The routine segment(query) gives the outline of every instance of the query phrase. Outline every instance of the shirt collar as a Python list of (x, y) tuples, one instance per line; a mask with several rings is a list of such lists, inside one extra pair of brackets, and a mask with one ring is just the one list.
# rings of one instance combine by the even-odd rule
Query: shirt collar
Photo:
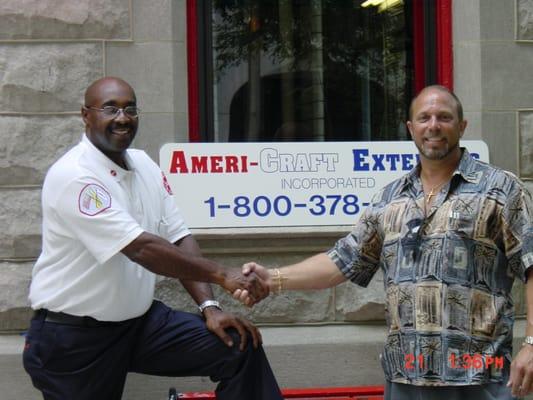
[(476, 184), (479, 183), (480, 177), (482, 173), (477, 166), (478, 165), (476, 161), (470, 154), (466, 148), (461, 148), (463, 152), (460, 162), (454, 173), (461, 176), (467, 182)]
[(91, 165), (91, 169), (101, 169), (103, 173), (110, 175), (118, 181), (127, 177), (132, 174), (134, 170), (133, 163), (130, 156), (126, 150), (125, 159), (128, 166), (129, 170), (123, 168), (114, 162), (97, 148), (88, 138), (85, 132), (82, 137), (82, 143), (88, 151), (87, 153), (92, 161), (95, 161), (94, 165)]
[[(477, 170), (476, 166), (476, 162), (465, 147), (461, 147), (462, 155), (459, 163), (452, 176), (459, 175), (466, 181), (472, 183), (478, 183), (480, 178), (480, 171)], [(420, 170), (421, 166), (419, 161), (418, 164), (400, 179), (399, 188), (401, 192), (411, 187), (416, 187), (420, 185), (419, 181)]]

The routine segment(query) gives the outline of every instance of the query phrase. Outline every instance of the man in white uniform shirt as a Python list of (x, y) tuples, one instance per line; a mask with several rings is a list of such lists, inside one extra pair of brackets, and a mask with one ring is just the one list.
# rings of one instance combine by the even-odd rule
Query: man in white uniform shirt
[[(256, 327), (246, 320), (224, 312), (214, 298), (209, 282), (218, 284), (230, 292), (240, 288), (252, 291), (259, 299), (268, 289), (258, 276), (244, 277), (238, 268), (225, 268), (203, 257), (176, 206), (168, 183), (158, 166), (141, 150), (128, 150), (138, 128), (138, 110), (133, 89), (121, 79), (109, 77), (94, 82), (86, 91), (82, 115), (86, 128), (82, 141), (54, 164), (46, 176), (42, 195), (43, 217), (43, 250), (34, 268), (29, 297), (35, 313), (27, 336), (23, 359), (25, 368), (45, 399), (120, 399), (127, 373), (132, 372), (169, 376), (209, 376), (220, 383), (216, 389), (218, 399), (282, 399), (280, 392), (262, 348), (260, 335)], [(156, 274), (178, 278), (197, 303), (203, 316), (174, 310), (153, 298)]]

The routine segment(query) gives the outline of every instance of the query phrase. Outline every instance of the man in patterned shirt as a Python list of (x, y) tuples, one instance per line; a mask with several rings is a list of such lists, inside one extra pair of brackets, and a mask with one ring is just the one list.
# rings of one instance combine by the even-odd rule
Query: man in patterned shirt
[[(533, 310), (533, 268), (533, 251), (532, 200), (523, 183), (511, 173), (474, 159), (459, 143), (467, 125), (459, 99), (444, 86), (428, 86), (412, 101), (407, 126), (420, 154), (420, 162), (411, 172), (383, 188), (374, 198), (351, 233), (337, 242), (331, 250), (290, 266), (268, 270), (253, 262), (242, 267), (245, 272), (254, 271), (266, 279), (272, 291), (328, 288), (349, 280), (365, 288), (379, 268), (383, 270), (386, 295), (386, 312), (389, 331), (382, 357), (382, 363), (386, 378), (385, 399), (508, 399), (533, 392), (533, 317), (529, 311), (525, 343), (511, 365), (514, 312), (511, 290), (515, 277), (527, 283), (528, 310)], [(237, 290), (233, 296), (248, 305), (253, 303), (245, 291)]]

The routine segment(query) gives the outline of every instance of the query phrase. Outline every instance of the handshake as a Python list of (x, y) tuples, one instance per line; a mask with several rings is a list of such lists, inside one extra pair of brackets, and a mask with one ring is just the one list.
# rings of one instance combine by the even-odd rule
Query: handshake
[(236, 299), (245, 305), (250, 307), (267, 297), (270, 293), (272, 286), (272, 278), (268, 269), (254, 262), (250, 262), (243, 265), (241, 271), (237, 268), (226, 269), (224, 281), (220, 285), (229, 292)]

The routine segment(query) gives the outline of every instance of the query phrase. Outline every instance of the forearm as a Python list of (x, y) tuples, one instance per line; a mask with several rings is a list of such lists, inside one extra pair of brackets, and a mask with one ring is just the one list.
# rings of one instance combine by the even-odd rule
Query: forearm
[(191, 280), (221, 284), (223, 283), (225, 276), (224, 269), (218, 264), (212, 261), (197, 255), (193, 255), (179, 249), (178, 247), (159, 237), (145, 232), (122, 250), (127, 257), (151, 271), (157, 274), (187, 280)]
[(211, 287), (209, 283), (189, 280), (180, 280), (183, 286), (198, 305), (202, 303), (206, 300), (214, 299), (214, 295)]
[(276, 269), (269, 269), (270, 281), (270, 289), (274, 292), (279, 292), (281, 283), (281, 290), (302, 290), (323, 289), (333, 287), (345, 281), (346, 279), (334, 262), (325, 253), (321, 253), (298, 263), (284, 267), (279, 268), (279, 278)]
[[(510, 377), (507, 386), (511, 387), (511, 392), (514, 397), (521, 397), (526, 395), (532, 391), (533, 373), (531, 369), (533, 358), (533, 346), (524, 344), (513, 359), (510, 370)], [(527, 310), (526, 323), (527, 321), (525, 336), (533, 336), (533, 269), (530, 268), (527, 272), (526, 293), (526, 300)]]
[[(211, 287), (209, 283), (190, 280), (180, 279), (180, 282), (197, 304), (200, 304), (206, 300), (214, 299), (214, 295)], [(200, 257), (202, 256), (200, 248), (198, 244), (192, 235), (190, 235), (183, 238), (174, 244), (182, 251), (193, 256)]]
[(525, 336), (533, 336), (533, 268), (531, 268), (527, 271), (526, 294), (526, 304), (527, 308), (526, 313), (526, 323), (527, 321)]

